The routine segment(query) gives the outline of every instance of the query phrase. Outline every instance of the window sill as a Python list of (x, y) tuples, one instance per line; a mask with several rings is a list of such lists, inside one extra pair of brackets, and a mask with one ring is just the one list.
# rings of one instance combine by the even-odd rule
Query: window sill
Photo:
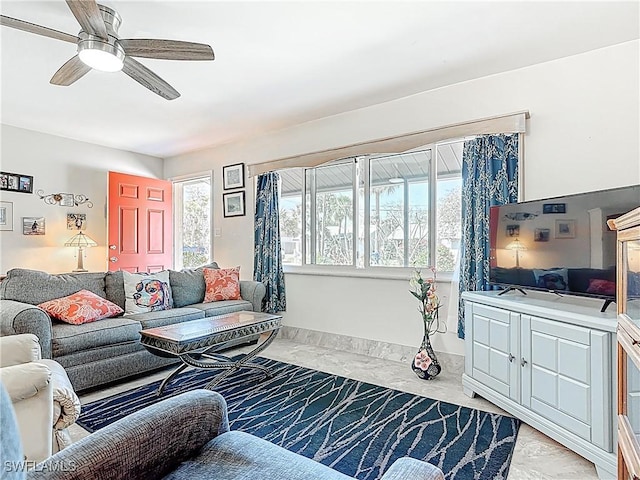
[[(284, 274), (317, 276), (344, 277), (376, 279), (401, 280), (409, 282), (415, 268), (393, 267), (383, 267), (357, 268), (350, 266), (327, 266), (315, 265), (311, 266), (307, 265), (303, 266), (289, 265), (284, 265)], [(437, 272), (437, 282), (452, 282), (453, 272)], [(426, 274), (427, 268), (420, 269)]]

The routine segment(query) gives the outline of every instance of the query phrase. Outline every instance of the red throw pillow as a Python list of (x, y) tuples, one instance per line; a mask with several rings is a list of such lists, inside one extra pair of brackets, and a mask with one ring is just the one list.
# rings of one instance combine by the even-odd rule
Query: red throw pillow
[(37, 305), (44, 310), (52, 317), (67, 323), (78, 325), (122, 314), (123, 310), (117, 305), (87, 290), (82, 290), (69, 296), (52, 300)]
[(203, 270), (206, 288), (205, 292), (204, 303), (225, 300), (236, 300), (240, 299), (239, 271), (241, 267), (227, 269), (220, 269), (204, 268)]
[(616, 294), (616, 283), (612, 281), (601, 279), (589, 279), (589, 285), (586, 292), (589, 293), (601, 295), (607, 295), (612, 296)]

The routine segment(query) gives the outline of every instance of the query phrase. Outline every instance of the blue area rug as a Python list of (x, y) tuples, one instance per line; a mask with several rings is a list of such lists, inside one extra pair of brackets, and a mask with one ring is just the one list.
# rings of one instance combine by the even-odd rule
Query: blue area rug
[[(397, 458), (409, 456), (427, 461), (442, 469), (447, 479), (506, 479), (520, 422), (516, 419), (397, 391), (264, 358), (254, 360), (272, 369), (275, 378), (264, 380), (264, 375), (252, 370), (236, 372), (215, 389), (224, 396), (228, 404), (231, 429), (245, 431), (329, 466), (334, 469), (361, 480), (378, 480)], [(161, 399), (204, 386), (217, 372), (193, 370), (181, 374), (169, 384), (161, 398), (155, 394), (160, 382), (156, 382), (82, 406), (82, 414), (77, 423), (89, 431), (95, 431)]]

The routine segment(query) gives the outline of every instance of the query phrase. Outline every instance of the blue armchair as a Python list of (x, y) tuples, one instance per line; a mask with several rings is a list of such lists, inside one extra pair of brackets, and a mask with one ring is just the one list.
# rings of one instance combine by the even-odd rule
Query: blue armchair
[[(26, 479), (69, 480), (167, 479), (178, 480), (216, 479), (221, 480), (252, 480), (256, 479), (301, 480), (317, 479), (346, 480), (350, 478), (328, 467), (251, 435), (237, 431), (229, 431), (226, 403), (220, 394), (206, 390), (195, 390), (165, 400), (143, 409), (88, 436), (37, 465), (27, 473)], [(437, 467), (415, 459), (404, 458), (395, 462), (383, 476), (383, 480), (444, 480), (443, 474)], [(11, 405), (2, 397), (2, 414)], [(4, 454), (6, 437), (3, 425), (2, 441)]]

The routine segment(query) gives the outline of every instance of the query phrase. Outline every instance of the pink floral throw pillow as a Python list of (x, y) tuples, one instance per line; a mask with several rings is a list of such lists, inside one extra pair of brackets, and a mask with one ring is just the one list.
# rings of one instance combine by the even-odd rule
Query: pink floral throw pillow
[(225, 300), (236, 300), (240, 299), (239, 273), (240, 266), (229, 269), (220, 269), (204, 268), (203, 270), (206, 288), (205, 293), (204, 303)]
[(52, 300), (37, 305), (44, 310), (52, 317), (70, 324), (78, 325), (122, 314), (123, 310), (117, 305), (87, 290), (82, 290), (69, 296)]

